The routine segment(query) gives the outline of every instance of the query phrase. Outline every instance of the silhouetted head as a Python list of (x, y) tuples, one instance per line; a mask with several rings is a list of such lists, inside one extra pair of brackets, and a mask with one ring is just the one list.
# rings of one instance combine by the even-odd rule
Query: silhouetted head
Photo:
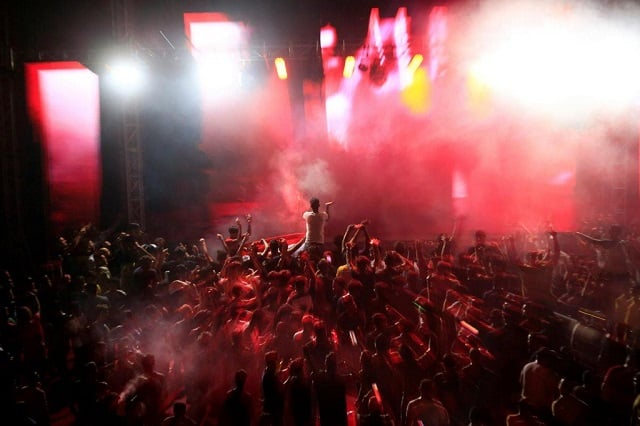
[(622, 227), (619, 225), (615, 224), (610, 226), (609, 231), (609, 235), (611, 239), (617, 239), (621, 236), (622, 232)]
[(433, 397), (434, 393), (434, 385), (432, 380), (428, 379), (424, 379), (420, 382), (419, 387), (419, 389), (421, 397), (425, 398), (429, 398)]
[(173, 406), (173, 412), (175, 417), (185, 417), (187, 407), (185, 403), (181, 402), (175, 402)]
[(479, 244), (484, 244), (486, 241), (487, 236), (485, 231), (481, 230), (477, 230), (475, 233), (475, 238), (476, 244), (481, 245)]
[(236, 388), (241, 389), (243, 389), (245, 382), (246, 384), (247, 377), (247, 373), (245, 370), (241, 369), (236, 372), (234, 377), (234, 381)]
[(318, 198), (314, 197), (310, 199), (310, 206), (313, 211), (316, 212), (319, 210), (320, 205), (320, 201)]

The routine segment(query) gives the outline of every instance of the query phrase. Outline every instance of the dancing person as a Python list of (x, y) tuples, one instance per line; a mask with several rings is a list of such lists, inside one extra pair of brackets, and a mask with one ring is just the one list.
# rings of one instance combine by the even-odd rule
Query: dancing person
[(314, 197), (310, 199), (310, 211), (305, 211), (302, 216), (306, 224), (306, 231), (303, 249), (308, 251), (312, 259), (316, 260), (320, 258), (323, 252), (325, 233), (325, 225), (328, 221), (330, 217), (329, 213), (330, 207), (334, 202), (325, 202), (325, 211), (321, 212), (320, 210), (320, 200)]
[(634, 267), (629, 256), (628, 247), (628, 241), (622, 239), (622, 226), (614, 224), (610, 226), (608, 233), (608, 238), (596, 238), (577, 231), (576, 235), (583, 241), (592, 245), (597, 252), (599, 273), (600, 280), (606, 284), (600, 296), (603, 311), (607, 314), (613, 316), (615, 311), (614, 301), (619, 295), (626, 293), (633, 283), (634, 271)]

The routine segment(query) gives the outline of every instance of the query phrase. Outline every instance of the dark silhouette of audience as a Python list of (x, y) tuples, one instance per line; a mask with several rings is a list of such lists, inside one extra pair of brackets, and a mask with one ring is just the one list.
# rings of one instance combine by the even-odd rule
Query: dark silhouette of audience
[[(297, 251), (281, 238), (249, 240), (250, 232), (235, 231), (216, 256), (210, 255), (205, 241), (172, 243), (161, 237), (150, 238), (137, 223), (112, 233), (86, 226), (58, 241), (56, 256), (39, 271), (12, 271), (9, 264), (0, 276), (0, 405), (15, 424), (58, 425), (270, 425), (285, 426), (396, 425), (638, 425), (638, 295), (634, 257), (620, 257), (637, 245), (638, 237), (615, 226), (610, 236), (540, 231), (539, 238), (519, 240), (508, 235), (490, 239), (485, 231), (476, 231), (474, 246), (456, 253), (461, 242), (439, 236), (433, 241), (384, 242), (371, 236), (366, 219), (332, 240), (340, 244), (326, 248), (320, 239), (309, 242), (314, 252)], [(580, 240), (608, 254), (599, 265), (596, 252), (585, 251)], [(561, 247), (559, 242), (573, 239), (578, 250)], [(357, 246), (357, 236), (367, 236), (363, 250)]]

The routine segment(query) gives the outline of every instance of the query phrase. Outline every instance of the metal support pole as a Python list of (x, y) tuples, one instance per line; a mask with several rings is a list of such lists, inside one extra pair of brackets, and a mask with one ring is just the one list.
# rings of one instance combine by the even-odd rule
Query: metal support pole
[[(140, 138), (139, 105), (135, 99), (129, 99), (123, 102), (122, 115), (122, 133), (121, 138), (125, 163), (125, 173), (127, 208), (128, 221), (139, 223), (143, 228), (145, 225), (145, 202), (143, 178), (142, 148)], [(135, 55), (135, 37), (132, 4), (132, 0), (112, 0), (112, 30), (114, 39), (123, 45), (130, 55)]]

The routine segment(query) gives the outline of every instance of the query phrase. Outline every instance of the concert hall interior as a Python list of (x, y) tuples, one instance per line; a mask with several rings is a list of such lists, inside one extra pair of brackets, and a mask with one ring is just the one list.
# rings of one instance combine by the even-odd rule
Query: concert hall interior
[(640, 203), (640, 3), (635, 0), (304, 0), (8, 0), (0, 5), (0, 178), (2, 184), (0, 370), (4, 381), (1, 408), (27, 424), (228, 425), (640, 425), (640, 226), (637, 213)]

